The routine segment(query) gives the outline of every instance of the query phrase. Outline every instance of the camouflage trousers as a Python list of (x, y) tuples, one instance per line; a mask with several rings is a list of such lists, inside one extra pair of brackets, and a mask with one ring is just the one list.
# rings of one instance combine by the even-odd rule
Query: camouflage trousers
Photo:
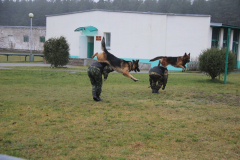
[(102, 75), (100, 71), (97, 67), (91, 66), (90, 66), (87, 71), (88, 75), (88, 76), (90, 79), (92, 86), (92, 90), (94, 93), (95, 91), (97, 95), (100, 96), (102, 89)]
[(150, 72), (149, 75), (149, 80), (151, 89), (157, 89), (158, 90), (162, 87), (163, 83), (163, 76), (159, 74), (154, 72)]

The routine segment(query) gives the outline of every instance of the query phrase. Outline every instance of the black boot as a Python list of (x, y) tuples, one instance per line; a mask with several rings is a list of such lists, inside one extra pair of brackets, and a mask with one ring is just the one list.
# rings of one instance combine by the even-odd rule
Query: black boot
[(96, 94), (96, 91), (92, 91), (93, 99), (96, 101), (100, 101)]
[(157, 89), (152, 89), (152, 93), (159, 93)]
[(100, 101), (104, 100), (98, 96), (100, 96), (100, 94), (98, 93), (96, 93), (97, 97), (99, 100)]
[(155, 89), (152, 89), (152, 93), (155, 93)]

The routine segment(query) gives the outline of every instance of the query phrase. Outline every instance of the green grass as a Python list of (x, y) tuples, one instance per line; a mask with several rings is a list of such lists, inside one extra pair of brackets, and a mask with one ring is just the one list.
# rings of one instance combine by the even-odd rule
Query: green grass
[(227, 84), (223, 85), (223, 80), (211, 80), (206, 75), (198, 74), (170, 74), (166, 89), (158, 94), (152, 94), (148, 83), (148, 74), (131, 73), (141, 81), (135, 82), (118, 73), (110, 73), (107, 81), (103, 82), (102, 102), (94, 102), (91, 95), (91, 85), (86, 72), (69, 72), (58, 70), (58, 72), (42, 68), (38, 70), (20, 70), (14, 67), (13, 69), (0, 69), (0, 153), (27, 159), (63, 159), (77, 160), (82, 159), (117, 159), (121, 160), (134, 159), (240, 159), (240, 153), (240, 86), (240, 73), (232, 73), (227, 78)]

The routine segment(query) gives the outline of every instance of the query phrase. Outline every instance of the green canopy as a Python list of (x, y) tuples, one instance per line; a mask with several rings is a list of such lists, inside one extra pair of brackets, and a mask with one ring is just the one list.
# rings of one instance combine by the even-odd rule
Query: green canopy
[(91, 32), (98, 31), (98, 29), (92, 26), (88, 26), (84, 27), (80, 27), (74, 30), (75, 31), (82, 31), (87, 30)]

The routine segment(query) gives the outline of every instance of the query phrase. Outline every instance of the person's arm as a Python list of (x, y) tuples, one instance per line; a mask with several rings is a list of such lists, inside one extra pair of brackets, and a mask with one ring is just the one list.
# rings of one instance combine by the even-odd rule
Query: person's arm
[(104, 77), (104, 81), (106, 81), (108, 77), (108, 74), (114, 70), (108, 65), (105, 67), (104, 66), (103, 73)]
[(163, 76), (163, 85), (162, 90), (164, 90), (166, 86), (168, 78), (168, 70), (166, 69)]

